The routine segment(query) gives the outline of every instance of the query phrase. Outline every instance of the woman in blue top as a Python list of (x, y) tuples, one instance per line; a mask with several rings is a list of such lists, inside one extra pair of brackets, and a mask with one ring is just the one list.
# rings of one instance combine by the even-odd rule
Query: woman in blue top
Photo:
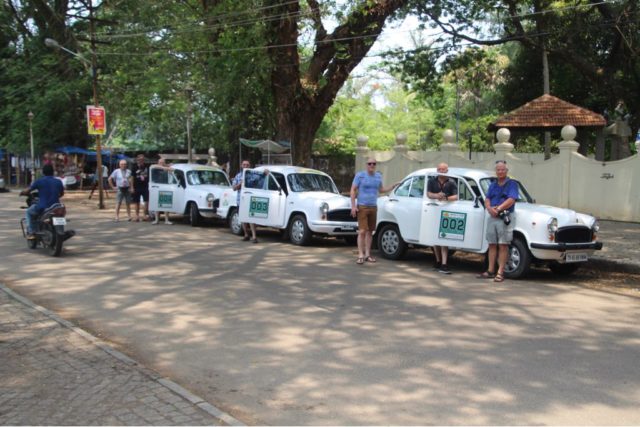
[(352, 217), (357, 217), (358, 221), (358, 235), (357, 242), (359, 254), (356, 263), (362, 265), (365, 261), (370, 262), (376, 262), (375, 258), (371, 256), (370, 252), (372, 244), (372, 234), (375, 229), (376, 224), (377, 206), (377, 199), (380, 192), (384, 193), (390, 191), (398, 185), (397, 183), (387, 188), (383, 187), (382, 175), (375, 170), (377, 162), (372, 158), (367, 158), (367, 170), (358, 172), (354, 178), (351, 189), (351, 213)]

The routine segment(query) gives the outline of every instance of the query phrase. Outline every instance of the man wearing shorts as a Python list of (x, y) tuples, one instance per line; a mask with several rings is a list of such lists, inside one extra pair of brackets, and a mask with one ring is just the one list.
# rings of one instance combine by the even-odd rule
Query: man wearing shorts
[(115, 190), (117, 190), (116, 199), (116, 205), (115, 222), (119, 221), (119, 215), (122, 202), (124, 201), (126, 204), (127, 213), (128, 217), (128, 221), (132, 221), (130, 202), (131, 204), (131, 198), (132, 176), (131, 172), (127, 167), (127, 161), (123, 159), (119, 163), (119, 168), (113, 171), (108, 180), (111, 187)]
[(372, 235), (376, 225), (377, 205), (377, 199), (380, 192), (384, 193), (392, 190), (398, 184), (395, 184), (387, 188), (383, 187), (382, 179), (382, 175), (375, 170), (377, 162), (372, 157), (367, 160), (367, 167), (365, 171), (361, 171), (357, 173), (353, 181), (350, 194), (351, 196), (351, 213), (352, 217), (357, 217), (358, 223), (358, 235), (357, 239), (358, 253), (357, 264), (362, 264), (365, 262), (376, 262), (375, 258), (371, 256)]
[[(497, 161), (495, 168), (497, 178), (489, 187), (485, 201), (485, 207), (490, 216), (487, 227), (486, 238), (489, 244), (489, 249), (488, 253), (489, 263), (487, 271), (476, 277), (487, 279), (493, 278), (494, 282), (502, 282), (504, 278), (504, 269), (509, 255), (509, 245), (512, 241), (515, 218), (515, 205), (519, 192), (517, 182), (508, 178), (508, 169), (505, 161)], [(498, 259), (498, 271), (494, 273), (496, 262), (496, 255)], [(509, 224), (505, 224), (505, 216), (509, 217)]]

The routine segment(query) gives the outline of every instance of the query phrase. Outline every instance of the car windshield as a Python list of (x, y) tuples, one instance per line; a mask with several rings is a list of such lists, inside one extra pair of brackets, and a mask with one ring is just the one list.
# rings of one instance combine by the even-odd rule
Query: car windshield
[(339, 193), (335, 185), (329, 176), (319, 174), (307, 173), (297, 173), (288, 175), (287, 179), (290, 187), (293, 192), (303, 192), (312, 191), (336, 193)]
[[(534, 203), (532, 198), (521, 183), (515, 179), (518, 185), (519, 198), (518, 198), (517, 202), (522, 203)], [(496, 180), (496, 178), (484, 178), (480, 180), (480, 184), (482, 188), (484, 194), (487, 194), (490, 184)]]
[(187, 172), (187, 180), (190, 185), (221, 185), (226, 186), (230, 185), (228, 180), (226, 176), (222, 171), (204, 170), (195, 170)]

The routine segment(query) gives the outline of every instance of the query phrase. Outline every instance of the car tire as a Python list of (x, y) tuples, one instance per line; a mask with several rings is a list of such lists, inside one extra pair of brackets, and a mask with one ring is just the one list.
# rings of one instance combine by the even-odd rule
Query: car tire
[(201, 217), (199, 213), (199, 210), (195, 202), (190, 202), (189, 205), (189, 222), (192, 227), (196, 227), (200, 225), (201, 223)]
[(522, 277), (528, 273), (531, 265), (532, 256), (524, 240), (520, 237), (515, 237), (509, 247), (509, 254), (505, 268), (505, 278), (517, 279)]
[(312, 237), (312, 233), (308, 226), (306, 219), (303, 215), (295, 215), (291, 220), (289, 226), (289, 232), (288, 232), (291, 243), (301, 246), (307, 246), (310, 242)]
[(563, 264), (556, 262), (552, 262), (548, 264), (549, 269), (555, 274), (565, 276), (572, 274), (579, 269), (581, 263), (567, 263)]
[(408, 247), (401, 235), (396, 224), (385, 224), (377, 234), (377, 243), (378, 249), (384, 258), (388, 259), (397, 260), (402, 258), (406, 252)]
[(228, 224), (230, 229), (233, 234), (238, 236), (243, 234), (243, 230), (241, 222), (239, 220), (239, 213), (237, 208), (232, 208), (228, 218)]

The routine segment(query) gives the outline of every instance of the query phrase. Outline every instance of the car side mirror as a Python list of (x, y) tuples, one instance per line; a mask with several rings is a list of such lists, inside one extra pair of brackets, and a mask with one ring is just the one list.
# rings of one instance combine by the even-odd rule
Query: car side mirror
[(475, 196), (474, 199), (474, 208), (478, 208), (480, 207), (480, 203), (481, 197), (479, 196)]

